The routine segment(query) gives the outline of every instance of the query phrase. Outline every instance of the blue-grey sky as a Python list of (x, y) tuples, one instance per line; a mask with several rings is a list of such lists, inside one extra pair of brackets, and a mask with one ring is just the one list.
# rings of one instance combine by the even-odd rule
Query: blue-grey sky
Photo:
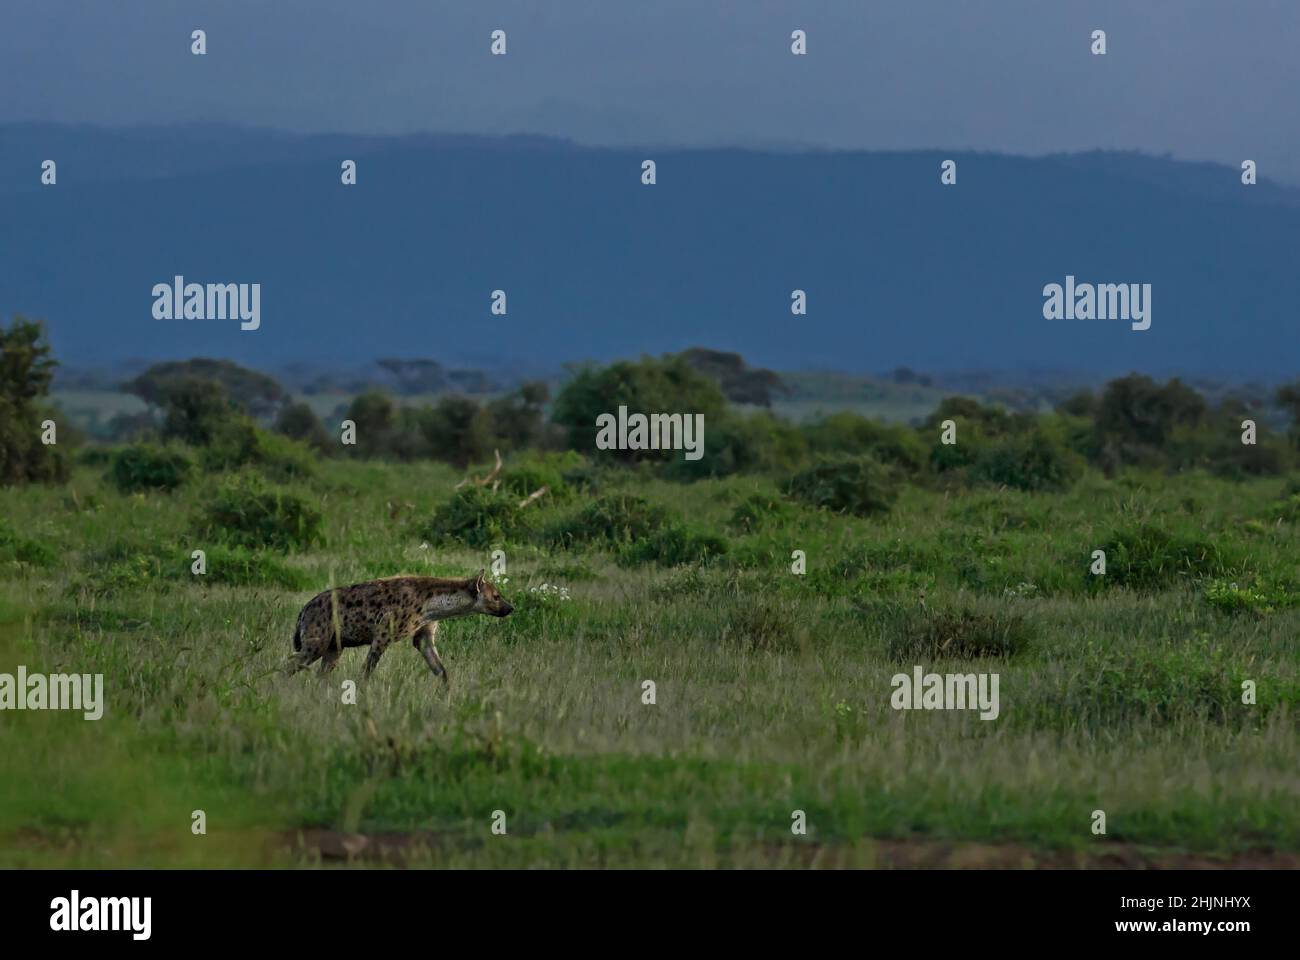
[[(1262, 174), (1300, 184), (1300, 1), (1287, 0), (658, 0), (497, 0), (5, 0), (0, 5), (0, 121), (87, 122), (108, 125), (222, 121), (301, 131), (542, 133), (594, 144), (800, 144), (871, 149), (946, 147), (1028, 154), (1112, 147), (1234, 164), (1255, 158)], [(488, 55), (489, 33), (505, 28), (510, 48), (505, 58)], [(808, 32), (808, 56), (791, 56), (789, 33), (797, 27)], [(1088, 52), (1092, 29), (1107, 30), (1109, 53), (1097, 58)], [(207, 30), (208, 56), (191, 56), (189, 35), (195, 27)]]

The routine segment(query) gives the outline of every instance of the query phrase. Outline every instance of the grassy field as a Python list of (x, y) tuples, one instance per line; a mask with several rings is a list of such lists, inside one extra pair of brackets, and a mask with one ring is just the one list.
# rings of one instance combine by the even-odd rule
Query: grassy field
[[(426, 524), (462, 475), (443, 465), (330, 462), (296, 489), (326, 517), (322, 541), (290, 554), (223, 547), (197, 520), (221, 478), (202, 476), (173, 493), (120, 494), (102, 478), (103, 466), (79, 466), (67, 486), (0, 489), (0, 671), (104, 673), (107, 708), (98, 722), (67, 712), (8, 712), (0, 723), (0, 866), (242, 866), (350, 862), (453, 866), (1156, 865), (1225, 862), (1296, 865), (1300, 842), (1300, 626), (1297, 512), (1280, 479), (1232, 483), (1201, 474), (1086, 476), (1066, 494), (908, 489), (884, 519), (840, 517), (782, 500), (774, 484), (753, 477), (678, 485), (630, 470), (601, 472), (595, 494), (549, 495), (525, 509), (530, 533), (474, 548), (429, 537)], [(359, 679), (364, 650), (349, 650), (332, 677), (279, 675), (300, 605), (326, 586), (405, 572), (464, 577), (487, 565), (498, 546), (506, 555), (501, 591), (517, 608), (505, 621), (479, 617), (445, 623), (438, 644), (452, 681), (442, 688), (410, 645), (392, 648), (352, 704), (343, 703), (343, 682)], [(726, 553), (707, 563), (668, 566), (604, 541), (566, 544), (551, 536), (592, 499), (630, 490), (725, 542)], [(1001, 715), (891, 709), (891, 678), (918, 665), (939, 672), (999, 673)], [(1152, 527), (1195, 547), (1170, 564), (1140, 546)], [(1091, 551), (1109, 545), (1111, 572), (1089, 574)], [(208, 574), (190, 573), (192, 550), (208, 550)], [(807, 574), (791, 573), (793, 550), (806, 551)], [(205, 811), (207, 835), (191, 833), (193, 811)], [(1093, 810), (1106, 811), (1106, 835), (1093, 834)], [(806, 814), (807, 835), (791, 834), (795, 810)], [(1242, 703), (1242, 682), (1255, 681), (1256, 703)], [(506, 834), (492, 833), (494, 811), (505, 812)], [(656, 703), (642, 703), (645, 680), (655, 682)]]

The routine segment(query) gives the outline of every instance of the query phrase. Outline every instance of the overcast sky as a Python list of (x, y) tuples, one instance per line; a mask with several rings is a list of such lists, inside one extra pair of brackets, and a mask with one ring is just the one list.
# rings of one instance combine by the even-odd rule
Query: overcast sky
[[(1262, 175), (1300, 184), (1300, 0), (644, 0), (0, 0), (0, 121), (34, 120), (114, 125), (222, 121), (302, 131), (543, 133), (596, 144), (803, 144), (857, 148), (973, 148), (1025, 154), (1112, 147), (1234, 164), (1255, 158)], [(489, 56), (489, 33), (498, 26), (509, 34), (506, 57)], [(1109, 53), (1099, 58), (1089, 53), (1091, 30), (1106, 29)], [(807, 30), (809, 55), (791, 56), (790, 31)], [(207, 30), (208, 56), (190, 55), (190, 32)]]

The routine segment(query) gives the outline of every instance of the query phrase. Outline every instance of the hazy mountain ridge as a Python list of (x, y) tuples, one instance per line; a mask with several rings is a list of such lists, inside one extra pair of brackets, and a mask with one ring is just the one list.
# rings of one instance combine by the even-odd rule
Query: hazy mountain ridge
[[(0, 196), (8, 238), (0, 265), (0, 313), (46, 317), (57, 353), (73, 363), (215, 355), (266, 368), (296, 361), (331, 364), (388, 356), (431, 357), (448, 366), (549, 368), (580, 356), (601, 359), (706, 346), (739, 352), (759, 366), (877, 371), (904, 364), (919, 370), (1065, 368), (1098, 373), (1140, 370), (1268, 377), (1294, 371), (1300, 286), (1300, 192), (1263, 182), (1244, 188), (1235, 169), (1116, 152), (1030, 158), (953, 151), (855, 152), (587, 148), (539, 137), (294, 135), (232, 127), (140, 128), (122, 131), (26, 124), (0, 127)], [(193, 282), (261, 283), (263, 327), (250, 333), (227, 321), (154, 321), (150, 289), (180, 273)], [(1089, 282), (1153, 284), (1153, 328), (1135, 333), (1122, 321), (1044, 321), (1041, 290), (1069, 274)], [(40, 161), (59, 160), (58, 186), (38, 186)], [(499, 288), (509, 295), (507, 316), (489, 314), (489, 294)], [(940, 186), (939, 163), (958, 160), (958, 185)], [(338, 182), (343, 159), (359, 161), (358, 186)], [(790, 293), (808, 291), (809, 316), (791, 316)], [(658, 184), (641, 185), (641, 161), (658, 162)]]

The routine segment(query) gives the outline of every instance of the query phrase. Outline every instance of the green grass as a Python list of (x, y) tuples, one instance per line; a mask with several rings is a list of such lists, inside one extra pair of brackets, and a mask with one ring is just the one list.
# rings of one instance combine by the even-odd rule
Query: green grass
[[(1300, 705), (1300, 524), (1280, 512), (1285, 480), (1231, 483), (1202, 474), (1087, 476), (1063, 494), (903, 489), (889, 513), (857, 519), (783, 499), (778, 480), (740, 477), (678, 485), (631, 473), (602, 476), (599, 497), (544, 498), (520, 511), (528, 522), (485, 529), (474, 541), (428, 538), (460, 475), (443, 466), (339, 462), (287, 487), (324, 518), (319, 540), (287, 552), (229, 545), (200, 532), (219, 478), (195, 480), (172, 492), (119, 493), (99, 467), (80, 467), (67, 487), (0, 489), (0, 670), (103, 672), (107, 705), (102, 721), (49, 712), (0, 714), (0, 866), (230, 866), (311, 862), (312, 853), (285, 853), (278, 839), (316, 830), (423, 837), (415, 863), (460, 866), (680, 866), (805, 864), (813, 856), (871, 866), (875, 842), (1011, 844), (1045, 856), (1134, 848), (1160, 855), (1300, 851), (1297, 709)], [(438, 643), (452, 680), (444, 690), (409, 645), (393, 646), (353, 705), (343, 703), (343, 682), (358, 679), (364, 651), (348, 651), (331, 679), (279, 676), (300, 605), (327, 585), (404, 572), (464, 576), (491, 565), (493, 550), (505, 551), (512, 617), (444, 623)], [(998, 672), (1002, 713), (992, 722), (971, 713), (891, 710), (891, 677), (917, 664), (938, 672)], [(622, 530), (646, 515), (654, 528), (720, 538), (725, 552), (630, 548)], [(1090, 552), (1110, 544), (1116, 578), (1089, 575)], [(191, 811), (207, 812), (208, 836), (190, 834)], [(809, 835), (791, 836), (792, 811), (806, 811)], [(193, 550), (207, 551), (208, 576), (189, 572)], [(1107, 836), (1091, 835), (1092, 810), (1107, 811)], [(531, 590), (544, 582), (569, 588), (570, 601)], [(491, 834), (494, 810), (506, 812), (508, 835)], [(807, 574), (791, 573), (792, 551), (805, 551)], [(1241, 704), (1242, 682), (1256, 683), (1257, 703)], [(655, 681), (657, 703), (642, 704), (643, 681)]]

